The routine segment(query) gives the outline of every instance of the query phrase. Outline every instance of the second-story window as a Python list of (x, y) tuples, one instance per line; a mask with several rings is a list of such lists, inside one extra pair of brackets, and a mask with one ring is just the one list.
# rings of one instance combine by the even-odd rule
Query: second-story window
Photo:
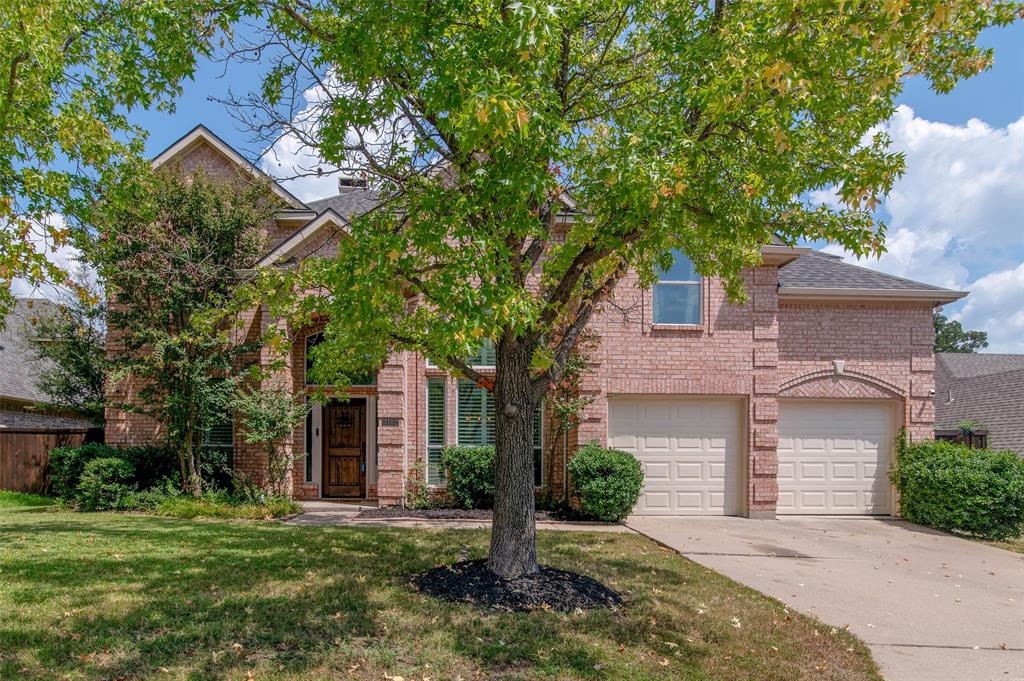
[(701, 323), (701, 278), (690, 259), (680, 251), (673, 251), (673, 264), (668, 270), (659, 270), (659, 279), (653, 290), (653, 320), (655, 324), (697, 325)]

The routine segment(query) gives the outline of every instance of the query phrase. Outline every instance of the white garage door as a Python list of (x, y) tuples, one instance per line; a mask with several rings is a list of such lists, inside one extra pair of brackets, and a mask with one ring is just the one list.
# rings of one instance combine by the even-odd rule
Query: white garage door
[(781, 514), (890, 514), (891, 498), (888, 474), (895, 431), (894, 404), (881, 401), (848, 402), (821, 400), (810, 402), (781, 402), (779, 416), (778, 474), (779, 496), (777, 512)]
[(740, 512), (741, 459), (742, 447), (740, 402), (717, 399), (616, 398), (609, 402), (609, 446), (634, 453), (642, 463), (645, 473), (644, 489), (634, 513), (649, 515), (688, 514), (734, 515)]

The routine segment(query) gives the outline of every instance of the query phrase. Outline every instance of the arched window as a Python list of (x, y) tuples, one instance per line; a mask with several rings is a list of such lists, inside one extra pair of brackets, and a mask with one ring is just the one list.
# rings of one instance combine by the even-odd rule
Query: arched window
[(680, 251), (673, 251), (674, 261), (669, 269), (659, 271), (659, 279), (653, 290), (653, 322), (658, 324), (697, 325), (701, 324), (701, 278), (690, 259)]

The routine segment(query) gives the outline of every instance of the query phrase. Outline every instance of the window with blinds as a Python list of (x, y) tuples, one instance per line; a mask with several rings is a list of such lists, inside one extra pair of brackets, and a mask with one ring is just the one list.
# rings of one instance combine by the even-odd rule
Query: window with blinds
[[(489, 339), (484, 339), (480, 349), (464, 358), (464, 362), (470, 366), (480, 369), (486, 369), (496, 367), (496, 353), (494, 343)], [(436, 367), (434, 361), (428, 357), (427, 362), (427, 367)]]
[(427, 481), (429, 485), (439, 485), (444, 483), (444, 472), (441, 462), (441, 453), (445, 445), (445, 378), (428, 378), (427, 385)]
[(219, 454), (218, 460), (228, 467), (233, 466), (233, 422), (229, 416), (213, 425), (207, 434), (203, 446), (204, 449), (209, 452)]
[[(457, 427), (458, 445), (463, 446), (476, 446), (493, 445), (495, 441), (495, 408), (493, 395), (470, 380), (463, 379), (458, 381), (458, 414)], [(534, 413), (534, 477), (535, 485), (540, 486), (543, 480), (542, 461), (543, 444), (542, 435), (543, 409), (539, 404)]]

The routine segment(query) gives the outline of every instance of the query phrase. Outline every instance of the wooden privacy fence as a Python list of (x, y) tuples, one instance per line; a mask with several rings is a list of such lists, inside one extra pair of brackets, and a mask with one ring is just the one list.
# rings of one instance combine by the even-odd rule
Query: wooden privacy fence
[(0, 428), (0, 490), (9, 490), (40, 494), (45, 494), (49, 488), (49, 452), (56, 447), (78, 446), (86, 442), (90, 432), (90, 428), (66, 428), (25, 427), (21, 428)]

